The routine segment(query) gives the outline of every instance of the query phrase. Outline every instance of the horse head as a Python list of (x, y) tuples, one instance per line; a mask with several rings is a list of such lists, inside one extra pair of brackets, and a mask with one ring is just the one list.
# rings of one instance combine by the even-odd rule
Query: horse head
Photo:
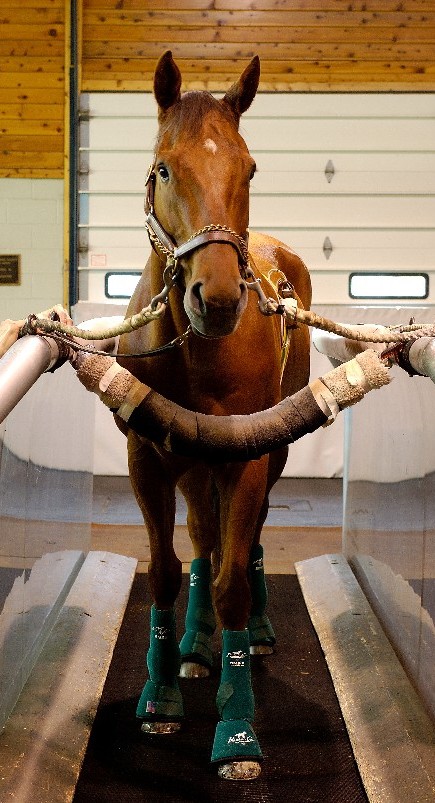
[(159, 60), (154, 77), (154, 92), (158, 107), (159, 128), (153, 165), (151, 169), (148, 207), (152, 220), (157, 221), (157, 240), (163, 239), (176, 258), (180, 272), (178, 281), (184, 288), (184, 308), (195, 332), (205, 337), (220, 337), (232, 333), (237, 327), (247, 303), (246, 271), (248, 266), (247, 233), (249, 218), (249, 185), (255, 171), (255, 164), (238, 129), (241, 114), (248, 109), (256, 93), (259, 79), (259, 60), (256, 56), (220, 101), (206, 91), (191, 91), (181, 95), (181, 75), (169, 50)]

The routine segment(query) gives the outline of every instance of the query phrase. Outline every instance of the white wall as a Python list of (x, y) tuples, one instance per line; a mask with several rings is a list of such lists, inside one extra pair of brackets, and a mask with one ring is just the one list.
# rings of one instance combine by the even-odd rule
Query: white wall
[[(349, 297), (348, 282), (351, 271), (401, 271), (428, 272), (430, 279), (429, 303), (435, 303), (435, 151), (435, 93), (326, 93), (259, 93), (239, 126), (259, 169), (251, 184), (250, 229), (267, 232), (291, 246), (304, 260), (311, 271), (314, 304), (358, 304)], [(137, 270), (143, 267), (150, 249), (144, 228), (144, 179), (150, 163), (157, 129), (156, 104), (151, 93), (94, 93), (82, 96), (83, 119), (80, 129), (80, 289), (80, 299), (104, 303), (104, 277), (107, 270)], [(332, 177), (324, 172), (331, 162), (334, 170)], [(332, 253), (323, 250), (328, 239), (332, 245)]]
[[(243, 121), (243, 130), (260, 167), (253, 186), (253, 228), (263, 229), (286, 240), (304, 257), (313, 277), (315, 307), (331, 308), (331, 317), (344, 321), (368, 319), (381, 322), (377, 310), (364, 314), (346, 294), (349, 270), (397, 269), (424, 270), (434, 277), (435, 215), (434, 95), (290, 95), (260, 95)], [(82, 173), (80, 238), (85, 250), (80, 253), (83, 301), (104, 304), (104, 275), (107, 269), (142, 269), (149, 247), (143, 225), (143, 181), (150, 158), (155, 131), (155, 103), (150, 95), (107, 93), (84, 97), (92, 119), (82, 127), (81, 140)], [(0, 253), (19, 253), (22, 257), (22, 284), (17, 287), (0, 286), (0, 317), (22, 317), (63, 300), (63, 180), (0, 179)], [(310, 436), (295, 445), (285, 473), (297, 476), (336, 476), (342, 472), (342, 423), (340, 418), (333, 427)], [(109, 413), (98, 405), (94, 466), (96, 473), (126, 473), (125, 442), (112, 423)], [(313, 377), (325, 370), (318, 355), (313, 354)], [(328, 184), (324, 170), (330, 158), (337, 172)], [(328, 260), (322, 250), (325, 237), (330, 237), (334, 250)], [(103, 313), (89, 309), (80, 319)], [(409, 319), (410, 310), (404, 309), (398, 320)], [(113, 314), (119, 313), (119, 305), (113, 305)], [(278, 127), (286, 136), (278, 139)], [(435, 299), (433, 286), (429, 304)]]
[[(250, 228), (266, 231), (291, 245), (305, 261), (312, 276), (314, 309), (342, 322), (372, 321), (382, 323), (407, 322), (413, 313), (417, 319), (432, 320), (435, 300), (435, 149), (435, 95), (431, 93), (357, 93), (260, 93), (241, 120), (241, 131), (259, 167), (251, 186)], [(80, 320), (110, 313), (104, 293), (104, 275), (109, 270), (142, 270), (150, 249), (143, 223), (144, 178), (151, 159), (157, 127), (155, 101), (150, 93), (94, 93), (82, 96), (83, 119), (80, 134), (80, 269), (81, 307), (86, 309)], [(373, 310), (349, 297), (348, 282), (351, 271), (401, 271), (428, 272), (431, 290), (428, 301), (396, 312), (396, 302), (387, 312), (381, 300)], [(284, 474), (291, 476), (339, 476), (343, 469), (343, 417), (339, 417), (333, 426), (307, 436), (293, 446)], [(97, 410), (94, 470), (98, 473), (126, 473), (125, 442), (113, 429), (108, 412)], [(312, 378), (330, 369), (328, 360), (312, 350)], [(324, 170), (331, 161), (335, 170), (331, 180)], [(332, 254), (323, 251), (326, 238), (332, 243)], [(376, 394), (376, 404), (382, 404), (382, 394)], [(120, 310), (114, 303), (113, 315)]]
[(17, 286), (0, 285), (0, 320), (7, 318), (21, 318), (32, 312), (38, 312), (57, 303), (62, 303), (63, 295), (63, 202), (64, 182), (60, 179), (31, 179), (1, 178), (0, 183), (0, 254), (21, 254), (21, 284)]

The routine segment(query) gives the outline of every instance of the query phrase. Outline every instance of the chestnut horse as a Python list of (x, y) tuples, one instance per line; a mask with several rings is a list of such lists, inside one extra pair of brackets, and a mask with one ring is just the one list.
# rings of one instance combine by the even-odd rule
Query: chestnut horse
[[(250, 233), (248, 253), (249, 187), (257, 166), (238, 130), (240, 115), (249, 108), (258, 88), (260, 60), (254, 58), (237, 81), (220, 101), (204, 90), (181, 93), (181, 75), (169, 51), (159, 60), (154, 77), (154, 92), (158, 107), (159, 130), (147, 184), (147, 223), (153, 250), (128, 308), (127, 316), (137, 312), (162, 290), (164, 280), (173, 285), (167, 297), (165, 314), (147, 327), (121, 337), (118, 360), (140, 380), (185, 408), (213, 415), (247, 414), (268, 408), (307, 384), (309, 376), (309, 332), (303, 325), (289, 330), (290, 348), (281, 382), (282, 331), (280, 317), (260, 314), (257, 294), (249, 290), (250, 278), (263, 276), (263, 290), (273, 293), (266, 277), (271, 273), (292, 285), (301, 305), (309, 309), (312, 288), (306, 266), (288, 247), (268, 236)], [(260, 535), (268, 510), (268, 493), (286, 465), (287, 447), (247, 463), (207, 464), (196, 458), (181, 458), (130, 431), (128, 435), (129, 473), (148, 530), (151, 554), (149, 581), (153, 601), (150, 646), (147, 659), (149, 677), (136, 710), (145, 732), (174, 731), (184, 715), (177, 674), (193, 677), (208, 673), (212, 661), (211, 642), (216, 617), (223, 631), (222, 674), (217, 700), (220, 716), (212, 756), (224, 777), (247, 778), (258, 775), (261, 753), (252, 725), (254, 707), (249, 668), (249, 651), (273, 651), (274, 633), (265, 612), (266, 596)], [(176, 485), (180, 488), (188, 507), (188, 528), (194, 551), (185, 633), (179, 646), (175, 638), (173, 608), (181, 585), (182, 568), (173, 546)], [(159, 349), (175, 340), (175, 344), (149, 358), (121, 360), (123, 355)], [(211, 553), (219, 554), (219, 564), (212, 583)]]

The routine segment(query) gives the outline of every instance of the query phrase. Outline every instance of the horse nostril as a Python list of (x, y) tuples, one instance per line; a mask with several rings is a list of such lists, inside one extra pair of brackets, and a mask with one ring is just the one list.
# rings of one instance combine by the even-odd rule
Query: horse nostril
[(199, 315), (204, 316), (206, 312), (206, 308), (201, 292), (203, 284), (201, 281), (197, 281), (192, 285), (190, 293), (191, 299), (191, 305), (193, 310)]

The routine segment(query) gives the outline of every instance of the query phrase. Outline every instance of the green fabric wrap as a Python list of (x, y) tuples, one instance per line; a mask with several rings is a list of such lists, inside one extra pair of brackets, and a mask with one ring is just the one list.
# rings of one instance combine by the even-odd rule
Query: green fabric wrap
[(150, 721), (168, 721), (172, 722), (182, 719), (184, 714), (182, 697), (178, 686), (168, 686), (148, 680), (145, 685), (137, 706), (136, 715), (138, 718)]
[(253, 547), (251, 551), (249, 565), (249, 577), (251, 589), (252, 601), (250, 619), (249, 617), (248, 626), (250, 641), (250, 645), (264, 645), (273, 646), (276, 642), (276, 637), (269, 619), (265, 613), (268, 597), (263, 560), (263, 547), (259, 544)]
[(237, 719), (228, 721), (221, 721), (217, 724), (212, 752), (211, 761), (220, 763), (235, 760), (243, 759), (247, 760), (252, 759), (260, 760), (263, 758), (258, 740), (250, 723), (243, 719)]
[(247, 629), (240, 631), (222, 630), (222, 667), (221, 680), (216, 699), (217, 705), (221, 719), (225, 721), (241, 719), (252, 721), (254, 717), (254, 698), (251, 685), (250, 665), (249, 634)]
[(146, 683), (137, 706), (136, 716), (142, 719), (161, 721), (171, 721), (180, 719), (183, 715), (183, 706), (181, 694), (178, 684), (178, 675), (180, 667), (180, 654), (176, 636), (174, 610), (159, 610), (153, 605), (151, 609), (151, 621), (150, 646), (147, 655), (147, 664), (149, 672), (149, 679)]
[(212, 638), (216, 625), (212, 602), (210, 585), (211, 581), (211, 561), (204, 558), (196, 558), (191, 562), (190, 575), (189, 597), (185, 623), (185, 632), (180, 643), (180, 650), (183, 661), (192, 661), (210, 668), (213, 662), (212, 647)]
[(262, 754), (255, 734), (251, 725), (254, 715), (254, 698), (251, 685), (250, 667), (249, 636), (248, 629), (241, 631), (222, 630), (222, 668), (221, 681), (217, 696), (217, 706), (222, 720), (217, 724), (211, 758), (211, 762), (223, 762), (241, 759), (262, 759)]

